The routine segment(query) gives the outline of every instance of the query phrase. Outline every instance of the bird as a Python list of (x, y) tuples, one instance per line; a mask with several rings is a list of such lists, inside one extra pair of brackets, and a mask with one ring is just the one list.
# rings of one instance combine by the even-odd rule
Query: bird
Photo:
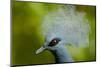
[(38, 49), (36, 50), (36, 54), (38, 54), (44, 51), (44, 50), (48, 50), (52, 53), (55, 58), (55, 62), (58, 63), (64, 63), (73, 62), (75, 61), (72, 57), (69, 51), (66, 47), (67, 47), (67, 45), (71, 44), (71, 45), (76, 47), (80, 46), (83, 47), (87, 45), (88, 43), (89, 45), (89, 34), (90, 28), (89, 21), (86, 17), (86, 13), (84, 12), (77, 11), (76, 6), (74, 5), (70, 5), (72, 4), (68, 5), (59, 6), (59, 8), (58, 8), (54, 11), (48, 12), (44, 17), (42, 22), (44, 22), (41, 25), (42, 33), (44, 37), (44, 45), (43, 45)]

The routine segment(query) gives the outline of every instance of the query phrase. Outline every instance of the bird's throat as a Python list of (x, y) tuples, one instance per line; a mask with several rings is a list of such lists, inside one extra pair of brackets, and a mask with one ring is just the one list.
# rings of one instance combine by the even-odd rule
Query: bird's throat
[(68, 51), (66, 47), (65, 49), (65, 46), (61, 46), (55, 50), (50, 51), (53, 53), (53, 54), (55, 58), (56, 63), (62, 63), (69, 62), (73, 62), (73, 60), (71, 56), (70, 56)]

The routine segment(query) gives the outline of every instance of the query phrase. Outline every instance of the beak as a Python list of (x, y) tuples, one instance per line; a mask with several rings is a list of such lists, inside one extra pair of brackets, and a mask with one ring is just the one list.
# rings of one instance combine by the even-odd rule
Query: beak
[(36, 54), (38, 54), (44, 51), (45, 49), (43, 46), (39, 48), (36, 52)]

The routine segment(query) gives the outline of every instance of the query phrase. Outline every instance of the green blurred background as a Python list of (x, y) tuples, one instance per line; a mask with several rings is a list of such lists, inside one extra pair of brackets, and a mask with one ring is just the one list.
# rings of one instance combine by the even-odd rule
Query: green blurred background
[[(12, 31), (11, 37), (12, 35), (11, 40), (11, 52), (12, 52), (11, 56), (12, 60), (11, 58), (11, 64), (14, 65), (19, 65), (36, 64), (44, 64), (55, 63), (53, 55), (48, 51), (44, 51), (44, 52), (38, 55), (35, 54), (35, 51), (44, 43), (44, 39), (40, 32), (41, 31), (43, 31), (39, 29), (41, 28), (39, 28), (42, 23), (41, 21), (43, 20), (44, 15), (46, 15), (49, 11), (53, 11), (60, 6), (64, 4), (52, 4), (48, 3), (32, 2), (20, 2), (12, 1), (11, 10), (12, 8), (12, 23), (11, 21), (12, 28), (10, 29), (12, 29), (11, 33)], [(96, 31), (95, 27), (96, 23), (96, 17), (95, 13), (96, 11), (96, 7), (94, 6), (83, 6), (77, 5), (76, 8), (77, 6), (77, 11), (81, 11), (86, 13), (86, 17), (89, 19), (91, 28), (91, 32), (89, 38), (89, 47), (82, 48), (70, 47), (69, 48), (70, 52), (72, 56), (76, 62), (81, 61), (95, 61), (96, 59), (96, 45), (95, 41), (96, 37), (95, 34), (96, 36)]]

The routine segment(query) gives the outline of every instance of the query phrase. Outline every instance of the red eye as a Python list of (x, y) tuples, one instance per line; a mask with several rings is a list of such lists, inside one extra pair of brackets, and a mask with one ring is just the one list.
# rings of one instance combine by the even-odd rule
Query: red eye
[(60, 39), (58, 38), (53, 39), (51, 42), (50, 42), (48, 46), (54, 46), (59, 43)]

